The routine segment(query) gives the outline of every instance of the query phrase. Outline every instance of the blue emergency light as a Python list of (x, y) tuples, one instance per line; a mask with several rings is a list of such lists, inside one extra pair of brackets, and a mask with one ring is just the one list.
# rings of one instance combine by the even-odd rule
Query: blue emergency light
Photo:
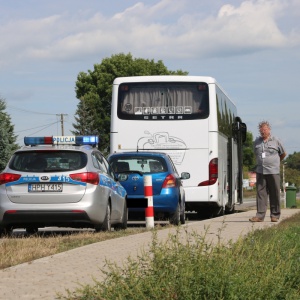
[(88, 145), (95, 146), (97, 145), (99, 140), (97, 136), (50, 136), (46, 137), (24, 137), (24, 143), (26, 146), (41, 145)]

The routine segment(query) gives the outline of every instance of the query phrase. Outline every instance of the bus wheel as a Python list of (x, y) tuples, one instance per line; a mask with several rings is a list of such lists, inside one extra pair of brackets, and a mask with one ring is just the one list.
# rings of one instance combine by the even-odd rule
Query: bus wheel
[(225, 212), (224, 208), (223, 207), (222, 205), (221, 207), (217, 208), (214, 212), (214, 217), (224, 216)]
[(230, 207), (226, 206), (225, 209), (225, 211), (227, 214), (231, 214), (235, 212), (235, 206), (233, 205)]

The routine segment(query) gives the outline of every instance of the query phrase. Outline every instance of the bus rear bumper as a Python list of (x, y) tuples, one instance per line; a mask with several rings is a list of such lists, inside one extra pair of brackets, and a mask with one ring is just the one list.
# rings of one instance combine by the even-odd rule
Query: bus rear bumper
[(217, 195), (217, 191), (212, 193), (212, 187), (210, 186), (206, 186), (202, 187), (184, 187), (185, 193), (186, 209), (187, 211), (192, 210), (197, 210), (197, 208), (200, 208), (206, 206), (214, 207), (218, 207), (220, 206)]

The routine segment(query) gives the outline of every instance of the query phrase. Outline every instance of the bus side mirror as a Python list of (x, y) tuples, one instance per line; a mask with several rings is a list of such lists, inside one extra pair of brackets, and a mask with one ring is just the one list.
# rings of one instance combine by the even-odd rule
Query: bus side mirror
[(242, 121), (240, 117), (236, 117), (234, 122), (232, 125), (233, 134), (234, 138), (239, 140), (239, 141), (243, 143), (246, 141), (247, 133), (247, 125), (244, 123)]
[(243, 143), (246, 141), (247, 133), (247, 127), (245, 123), (240, 123), (241, 139)]

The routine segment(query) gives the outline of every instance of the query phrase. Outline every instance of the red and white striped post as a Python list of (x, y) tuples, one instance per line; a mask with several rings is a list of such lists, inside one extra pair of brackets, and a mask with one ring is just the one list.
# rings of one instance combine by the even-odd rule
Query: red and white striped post
[(145, 211), (146, 227), (148, 229), (153, 229), (154, 227), (154, 218), (153, 199), (153, 195), (152, 180), (152, 176), (150, 175), (145, 175), (144, 178), (144, 194), (145, 196), (148, 200), (148, 205), (146, 209), (145, 207)]

